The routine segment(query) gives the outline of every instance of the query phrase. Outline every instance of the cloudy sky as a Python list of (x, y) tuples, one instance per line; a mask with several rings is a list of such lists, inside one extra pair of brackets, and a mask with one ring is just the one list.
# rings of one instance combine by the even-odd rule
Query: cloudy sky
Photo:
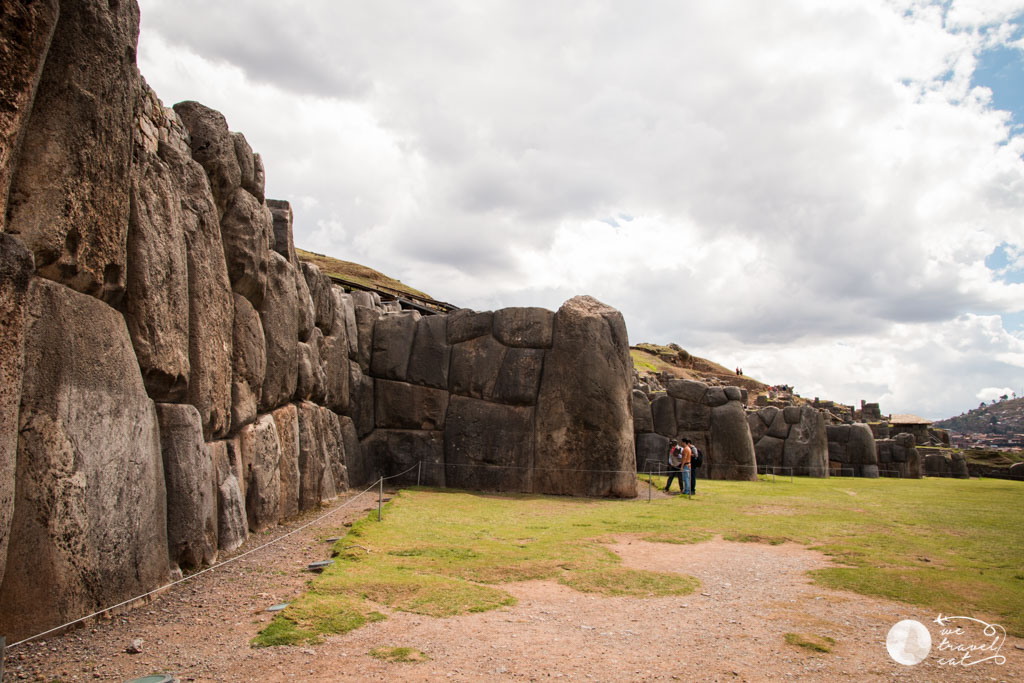
[(554, 309), (572, 295), (588, 293), (623, 311), (632, 342), (672, 342), (767, 382), (793, 384), (803, 396), (881, 402), (883, 411), (946, 418), (1004, 393), (1024, 390), (1024, 0), (806, 0), (674, 2), (418, 1), (256, 0), (215, 4), (204, 0), (142, 0), (139, 67), (166, 105), (192, 98), (219, 110), (265, 159), (268, 195), (293, 202), (298, 246), (377, 268), (443, 300), (478, 309), (531, 304)]

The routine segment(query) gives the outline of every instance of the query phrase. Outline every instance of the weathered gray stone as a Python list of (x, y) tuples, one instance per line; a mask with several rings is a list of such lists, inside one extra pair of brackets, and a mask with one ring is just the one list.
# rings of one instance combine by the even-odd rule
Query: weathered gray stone
[(663, 472), (667, 464), (667, 458), (669, 442), (668, 438), (656, 433), (637, 433), (636, 438), (636, 456), (637, 472)]
[(324, 455), (325, 451), (323, 417), (319, 407), (309, 402), (301, 402), (298, 406), (299, 440), (299, 469), (300, 475), (299, 498), (299, 508), (304, 511), (314, 508), (321, 501), (321, 484), (324, 474), (325, 462)]
[(156, 411), (146, 392), (124, 320), (117, 312), (96, 299), (36, 277), (30, 285), (25, 316), (24, 367), (19, 418), (16, 500), (10, 530), (6, 569), (0, 589), (0, 632), (12, 639), (25, 637), (153, 589), (168, 579), (168, 565), (165, 488)]
[(760, 471), (785, 475), (791, 474), (787, 471), (777, 471), (774, 469), (783, 467), (783, 452), (786, 442), (782, 439), (769, 436), (763, 436), (755, 443), (755, 453), (757, 465)]
[(449, 388), (452, 393), (477, 398), (492, 398), (507, 350), (506, 347), (489, 335), (485, 335), (455, 344), (452, 349), (449, 377)]
[(202, 419), (207, 440), (226, 435), (231, 428), (232, 388), (232, 356), (234, 309), (217, 214), (207, 177), (201, 166), (190, 159), (175, 154), (170, 146), (161, 146), (162, 159), (177, 169), (184, 181), (185, 192), (182, 202), (188, 264), (189, 314), (189, 362), (191, 373), (188, 386), (188, 402), (196, 407)]
[(356, 305), (355, 312), (357, 331), (357, 349), (356, 358), (364, 373), (369, 373), (373, 349), (374, 329), (377, 322), (382, 316), (381, 312), (373, 308)]
[(727, 400), (734, 401), (742, 401), (743, 395), (739, 387), (732, 386), (724, 387), (724, 392)]
[(847, 463), (858, 466), (857, 473), (861, 474), (861, 468), (865, 465), (877, 465), (877, 457), (874, 438), (870, 428), (867, 424), (859, 423), (850, 426), (850, 433), (847, 444)]
[(270, 210), (273, 220), (273, 249), (291, 263), (296, 264), (298, 260), (294, 245), (293, 234), (293, 213), (289, 202), (283, 200), (267, 199), (266, 204)]
[[(332, 474), (332, 482), (323, 481), (321, 487), (321, 493), (322, 499), (327, 500), (335, 498), (337, 494), (349, 490), (349, 482), (346, 463), (345, 443), (346, 439), (341, 417), (327, 408), (321, 408), (324, 427), (325, 457), (328, 471)], [(333, 483), (334, 493), (329, 492), (329, 483)]]
[(706, 384), (695, 380), (677, 379), (668, 380), (667, 387), (668, 396), (695, 403), (703, 402), (704, 396), (708, 388)]
[(704, 404), (683, 399), (675, 399), (675, 405), (676, 433), (698, 431), (707, 431), (710, 427), (711, 408)]
[(168, 550), (170, 560), (185, 568), (195, 568), (216, 562), (218, 544), (216, 478), (211, 457), (203, 440), (203, 429), (198, 411), (191, 405), (157, 404), (166, 491), (167, 531)]
[(804, 406), (797, 409), (799, 421), (791, 426), (789, 435), (785, 443), (784, 466), (793, 468), (793, 473), (797, 475), (820, 477), (828, 477), (828, 443), (823, 413), (811, 406)]
[(446, 482), (445, 469), (445, 433), (438, 431), (408, 430), (386, 430), (376, 431), (362, 443), (362, 457), (366, 462), (367, 479), (377, 474), (395, 478), (388, 480), (398, 486), (423, 485), (441, 487), (452, 484)]
[(343, 413), (348, 410), (350, 398), (350, 381), (347, 333), (343, 323), (332, 331), (331, 335), (324, 338), (320, 346), (320, 360), (325, 376), (326, 406), (336, 413)]
[(376, 379), (374, 394), (376, 427), (383, 429), (404, 429), (443, 430), (445, 417), (448, 408), (449, 396), (447, 391), (400, 382)]
[(363, 457), (360, 445), (358, 433), (352, 419), (347, 416), (339, 416), (346, 470), (348, 477), (348, 486), (353, 487), (364, 486), (372, 475), (372, 470)]
[(866, 464), (862, 466), (861, 472), (861, 476), (865, 478), (879, 478), (879, 468), (877, 464)]
[(408, 311), (403, 313), (386, 315), (376, 322), (373, 333), (372, 356), (370, 366), (373, 377), (402, 381), (406, 380), (409, 361), (418, 320), (422, 317), (415, 311)]
[(360, 306), (373, 309), (377, 307), (378, 303), (377, 299), (374, 298), (373, 293), (354, 289), (351, 293), (353, 300), (354, 307), (358, 308)]
[(495, 311), (493, 315), (493, 335), (500, 342), (510, 347), (541, 348), (550, 348), (552, 344), (554, 313), (546, 309), (533, 307), (513, 307)]
[(756, 445), (761, 438), (767, 434), (767, 426), (761, 418), (758, 412), (747, 413), (747, 418), (748, 426), (751, 432), (752, 439)]
[(29, 286), (34, 268), (32, 255), (16, 238), (0, 233), (0, 582), (2, 582), (6, 562), (8, 538), (14, 509), (16, 474), (16, 457), (18, 441), (18, 419), (24, 361), (25, 316)]
[(250, 532), (258, 532), (277, 524), (280, 519), (280, 443), (273, 415), (259, 415), (255, 422), (242, 428), (238, 436), (238, 442), (244, 469), (246, 470), (246, 509)]
[(724, 405), (729, 401), (725, 394), (724, 387), (709, 387), (705, 393), (702, 402), (712, 408)]
[(777, 438), (785, 439), (788, 438), (791, 426), (785, 419), (783, 410), (777, 410), (774, 418), (768, 428), (767, 435)]
[(738, 401), (730, 401), (723, 405), (712, 408), (711, 415), (711, 442), (708, 450), (706, 471), (708, 479), (756, 480), (756, 459), (752, 439), (743, 409)]
[(255, 183), (255, 161), (253, 152), (251, 147), (242, 133), (234, 131), (231, 135), (240, 173), (240, 179), (241, 187), (255, 197), (258, 201), (262, 203), (263, 199)]
[(265, 169), (261, 155), (258, 153), (254, 153), (254, 176), (252, 188), (248, 188), (260, 202), (266, 201), (265, 192)]
[(216, 474), (218, 517), (218, 547), (220, 551), (230, 552), (241, 546), (248, 537), (248, 525), (245, 508), (245, 500), (239, 478), (241, 474), (240, 460), (237, 459), (237, 442), (221, 440), (207, 443), (207, 448), (210, 454)]
[(932, 453), (925, 456), (925, 475), (931, 477), (947, 477), (951, 476), (951, 460), (944, 455)]
[(350, 361), (349, 369), (350, 373), (350, 404), (348, 414), (353, 420), (360, 438), (364, 437), (374, 429), (375, 423), (374, 379), (364, 374), (358, 363)]
[(970, 477), (965, 456), (962, 452), (954, 451), (951, 455), (951, 465), (950, 469), (951, 473), (954, 478), (967, 479)]
[(258, 314), (250, 302), (239, 294), (233, 294), (234, 312), (232, 363), (232, 388), (231, 431), (236, 432), (243, 426), (255, 420), (259, 404), (266, 371), (266, 344), (262, 323)]
[(283, 256), (275, 252), (270, 255), (270, 266), (266, 294), (259, 309), (265, 337), (267, 362), (260, 405), (262, 410), (270, 410), (287, 402), (295, 395), (298, 377), (298, 319), (294, 269)]
[(447, 315), (448, 322), (447, 339), (449, 344), (458, 344), (482, 336), (491, 334), (493, 326), (493, 313), (489, 311), (483, 312), (477, 312), (470, 309), (460, 309)]
[(298, 373), (295, 401), (309, 400), (319, 404), (324, 402), (326, 395), (326, 374), (323, 369), (319, 355), (319, 348), (322, 338), (322, 334), (318, 327), (311, 337), (309, 343), (298, 342)]
[(298, 329), (298, 340), (308, 342), (314, 328), (316, 314), (314, 304), (310, 294), (307, 282), (302, 272), (301, 264), (298, 260), (291, 262), (295, 281), (297, 301)]
[(534, 466), (533, 409), (529, 407), (507, 406), (460, 396), (451, 396), (444, 434), (444, 442), (446, 471), (445, 480), (449, 487), (479, 490), (531, 492), (531, 475)]
[[(140, 14), (135, 2), (108, 3), (62, 1), (59, 14), (28, 118), (23, 124), (20, 151), (11, 180), (6, 209), (6, 231), (15, 234), (34, 254), (38, 274), (116, 305), (124, 291), (129, 202), (132, 134), (141, 87), (135, 56)], [(48, 19), (40, 15), (40, 40), (48, 30)], [(4, 80), (4, 105), (8, 105), (8, 87), (19, 87)], [(3, 15), (7, 20), (10, 3), (5, 3)], [(1, 73), (15, 75), (6, 65)], [(4, 65), (10, 59), (5, 44)], [(44, 14), (47, 3), (38, 3)]]
[(179, 402), (186, 397), (190, 372), (189, 353), (189, 309), (187, 258), (184, 230), (186, 219), (181, 195), (183, 190), (180, 176), (172, 171), (172, 167), (157, 157), (144, 152), (137, 144), (131, 178), (130, 220), (127, 236), (127, 267), (126, 288), (122, 308), (149, 395), (158, 402)]
[(221, 219), (221, 232), (229, 278), (233, 291), (245, 297), (258, 309), (266, 292), (268, 273), (268, 261), (273, 230), (273, 218), (268, 208), (258, 202), (253, 195), (238, 187), (230, 197)]
[(632, 396), (633, 424), (635, 433), (648, 433), (654, 431), (653, 417), (650, 402), (645, 394), (641, 391), (633, 389)]
[(788, 424), (798, 424), (801, 420), (801, 406), (787, 406), (782, 409), (785, 422)]
[[(355, 314), (355, 307), (351, 295), (346, 292), (339, 286), (335, 285), (332, 289), (335, 297), (335, 309), (337, 313), (339, 310), (344, 322), (345, 332), (348, 343), (348, 357), (354, 360), (357, 356), (358, 350), (358, 329)], [(338, 332), (331, 333), (340, 336)]]
[(517, 348), (509, 348), (505, 354), (491, 398), (498, 402), (515, 405), (535, 405), (537, 398), (545, 353), (543, 349)]
[(654, 431), (666, 437), (675, 437), (678, 431), (676, 416), (676, 399), (664, 394), (655, 398), (651, 403), (651, 409), (654, 426)]
[(556, 314), (553, 346), (546, 354), (536, 413), (536, 438), (534, 482), (533, 489), (536, 493), (629, 497), (636, 496), (635, 458), (632, 421), (630, 413), (632, 366), (625, 323), (618, 311), (588, 296), (569, 299)]
[(443, 315), (429, 315), (420, 318), (416, 323), (415, 333), (407, 370), (408, 381), (440, 389), (448, 389), (451, 347), (447, 342), (447, 317)]
[(848, 425), (826, 425), (827, 438), (831, 442), (848, 443), (850, 432)]
[(332, 284), (329, 278), (322, 273), (316, 265), (308, 262), (301, 262), (302, 272), (308, 287), (315, 314), (315, 325), (326, 334), (330, 334), (334, 321), (334, 298), (331, 290)]
[(193, 100), (176, 103), (173, 108), (189, 131), (193, 159), (202, 166), (208, 177), (219, 216), (223, 216), (232, 197), (241, 184), (241, 175), (233, 138), (230, 132), (225, 117), (220, 113)]
[[(0, 108), (0, 233), (4, 232), (4, 223), (7, 212), (8, 192), (29, 116), (59, 13), (57, 0), (11, 3), (0, 16), (0, 42), (3, 58), (0, 62), (0, 83), (5, 83)], [(7, 521), (0, 516), (0, 538), (6, 538)], [(2, 578), (3, 544), (0, 539), (0, 578)]]
[(277, 409), (272, 412), (279, 443), (280, 453), (279, 467), (280, 485), (279, 514), (281, 519), (287, 519), (297, 514), (299, 510), (300, 471), (299, 466), (300, 453), (299, 448), (299, 433), (298, 410), (295, 404), (288, 404)]

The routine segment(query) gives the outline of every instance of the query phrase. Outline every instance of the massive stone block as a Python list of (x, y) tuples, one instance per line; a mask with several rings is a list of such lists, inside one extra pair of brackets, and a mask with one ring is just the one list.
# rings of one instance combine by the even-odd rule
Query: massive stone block
[(136, 146), (131, 181), (130, 217), (127, 238), (127, 268), (126, 289), (122, 308), (149, 395), (158, 402), (178, 402), (186, 398), (190, 373), (189, 350), (189, 306), (187, 257), (184, 228), (187, 219), (182, 202), (182, 178), (166, 162)]
[(651, 403), (651, 409), (654, 426), (654, 431), (662, 435), (670, 438), (676, 436), (678, 431), (676, 415), (675, 399), (667, 395), (663, 394), (655, 398)]
[(308, 341), (315, 326), (315, 318), (316, 314), (314, 304), (305, 278), (302, 271), (301, 262), (297, 260), (291, 262), (296, 288), (298, 324), (298, 339), (304, 342)]
[(669, 442), (668, 438), (656, 433), (641, 433), (636, 435), (636, 460), (637, 470), (641, 472), (662, 472), (667, 465), (667, 461)]
[(829, 473), (828, 468), (828, 445), (826, 427), (823, 414), (811, 406), (804, 406), (797, 409), (798, 422), (792, 424), (788, 437), (785, 442), (785, 449), (783, 467), (792, 468), (794, 474), (819, 477), (827, 477)]
[(385, 429), (406, 429), (443, 430), (449, 399), (448, 392), (427, 387), (400, 382), (376, 379), (374, 392), (376, 428)]
[[(2, 233), (7, 210), (8, 191), (21, 146), (27, 120), (32, 108), (45, 60), (58, 18), (58, 0), (10, 3), (0, 15), (0, 50), (3, 57), (0, 61), (0, 82), (5, 84), (0, 100), (0, 233)], [(2, 559), (0, 559), (0, 577), (2, 577)], [(0, 521), (6, 527), (5, 519)]]
[(260, 405), (262, 410), (270, 410), (289, 401), (296, 392), (298, 376), (298, 319), (294, 269), (283, 256), (275, 252), (271, 254), (266, 293), (259, 311), (265, 335), (267, 361)]
[(236, 441), (221, 440), (207, 443), (208, 448), (216, 475), (218, 519), (218, 546), (221, 551), (230, 552), (241, 546), (248, 539), (248, 524), (246, 516), (244, 493), (239, 478), (242, 472)]
[(294, 398), (297, 401), (309, 400), (318, 403), (324, 403), (326, 396), (326, 376), (320, 358), (320, 346), (322, 342), (322, 334), (318, 327), (311, 336), (309, 343), (297, 342), (298, 370), (296, 392)]
[(309, 402), (301, 402), (298, 406), (299, 440), (299, 506), (300, 510), (308, 510), (316, 506), (321, 501), (321, 483), (324, 475), (325, 461), (325, 450), (323, 416), (319, 407)]
[(325, 334), (330, 334), (334, 321), (334, 298), (331, 290), (332, 286), (331, 280), (325, 275), (320, 270), (316, 265), (308, 262), (302, 262), (301, 266), (303, 275), (308, 287), (315, 314), (315, 324)]
[(205, 172), (196, 162), (177, 153), (169, 146), (161, 146), (162, 159), (178, 169), (186, 189), (182, 201), (188, 265), (189, 315), (189, 361), (191, 373), (188, 388), (188, 402), (196, 407), (201, 417), (207, 439), (227, 435), (231, 424), (232, 392), (232, 359), (234, 306), (221, 239), (218, 216)]
[(708, 406), (701, 403), (683, 399), (675, 399), (675, 419), (678, 432), (695, 431), (708, 431), (711, 426), (710, 418), (711, 410)]
[[(355, 313), (355, 307), (351, 295), (344, 291), (342, 287), (336, 285), (331, 288), (335, 301), (336, 318), (340, 316), (344, 323), (345, 334), (348, 344), (348, 349), (347, 353), (349, 358), (355, 359), (358, 352), (358, 330)], [(341, 336), (339, 331), (332, 331), (332, 335)]]
[(877, 457), (874, 438), (870, 426), (862, 423), (850, 425), (850, 432), (847, 444), (847, 462), (854, 466), (855, 472), (858, 476), (864, 476), (864, 465), (878, 466)]
[(293, 239), (293, 213), (289, 202), (283, 200), (267, 199), (266, 204), (271, 212), (273, 220), (273, 249), (293, 264), (298, 262)]
[[(67, 0), (60, 3), (60, 11), (21, 142), (21, 148), (10, 185), (5, 231), (15, 233), (34, 254), (38, 274), (114, 304), (121, 299), (125, 283), (126, 239), (128, 226), (132, 133), (141, 82), (135, 62), (140, 10), (134, 1), (107, 3)], [(47, 29), (45, 18), (39, 26), (42, 38)]]
[(189, 131), (193, 159), (202, 166), (209, 178), (211, 188), (219, 216), (223, 216), (232, 197), (241, 184), (241, 174), (233, 138), (230, 133), (226, 120), (221, 113), (194, 101), (185, 101), (174, 104), (174, 109)]
[(505, 345), (511, 347), (540, 348), (550, 348), (552, 344), (553, 333), (554, 313), (543, 308), (527, 307), (513, 307), (499, 310), (494, 313), (493, 320), (493, 333), (496, 339)]
[(756, 446), (759, 440), (767, 434), (767, 426), (757, 411), (753, 413), (748, 413), (747, 416), (748, 426), (751, 432), (752, 438)]
[(197, 410), (191, 405), (158, 404), (157, 408), (166, 487), (168, 549), (170, 560), (183, 567), (196, 568), (216, 561), (218, 544), (216, 478), (211, 457), (203, 440), (202, 423)]
[(594, 496), (634, 497), (636, 493), (635, 462), (632, 419), (630, 412), (632, 367), (625, 324), (619, 312), (590, 297), (582, 296), (568, 300), (556, 314), (553, 344), (545, 359), (536, 413), (536, 436), (534, 492)]
[(232, 359), (232, 391), (231, 430), (236, 432), (243, 426), (255, 420), (260, 402), (266, 371), (266, 344), (264, 330), (259, 315), (248, 300), (238, 294), (233, 294), (234, 312)]
[(789, 475), (790, 471), (783, 471), (779, 468), (783, 468), (783, 452), (786, 444), (785, 440), (769, 436), (763, 436), (757, 442), (755, 446), (756, 463), (760, 471), (770, 473), (774, 473), (782, 475)]
[(378, 320), (382, 317), (382, 313), (374, 308), (356, 305), (355, 312), (357, 331), (357, 348), (356, 359), (364, 373), (370, 373), (370, 364), (373, 351), (374, 328)]
[(30, 286), (26, 317), (24, 373), (21, 396), (16, 499), (10, 531), (6, 570), (0, 590), (0, 632), (12, 639), (27, 636), (155, 588), (168, 580), (166, 502), (159, 432), (154, 404), (147, 396), (123, 317), (100, 301), (36, 277)]
[(229, 198), (221, 220), (221, 232), (229, 278), (233, 291), (247, 298), (254, 306), (259, 307), (266, 291), (269, 266), (268, 262), (273, 236), (273, 219), (269, 209), (243, 188), (237, 188)]
[(450, 487), (478, 490), (532, 492), (531, 472), (534, 466), (534, 451), (533, 432), (534, 410), (528, 407), (507, 406), (460, 396), (451, 396), (444, 435), (446, 473), (445, 480)]
[(654, 426), (652, 413), (650, 402), (645, 394), (641, 391), (637, 390), (632, 390), (632, 403), (634, 430), (635, 433), (646, 433), (654, 431)]
[(389, 484), (400, 486), (420, 485), (443, 487), (452, 483), (446, 481), (445, 470), (445, 434), (439, 431), (385, 429), (376, 431), (362, 443), (363, 458), (366, 462), (367, 480), (378, 472), (390, 478)]
[[(325, 471), (325, 476), (321, 483), (321, 496), (323, 500), (333, 499), (337, 493), (349, 490), (349, 481), (346, 463), (345, 442), (346, 438), (342, 424), (342, 418), (328, 408), (320, 408), (323, 418), (325, 450), (324, 454), (327, 467)], [(328, 489), (333, 482), (334, 493)], [(327, 472), (331, 473), (331, 477), (327, 477)]]
[(339, 416), (339, 423), (341, 431), (345, 466), (348, 478), (348, 486), (353, 487), (361, 487), (368, 483), (373, 471), (364, 458), (360, 445), (359, 437), (353, 421), (349, 416)]
[(493, 313), (489, 311), (483, 312), (477, 312), (470, 309), (461, 309), (450, 313), (447, 317), (448, 322), (447, 339), (449, 344), (458, 344), (482, 336), (491, 334), (493, 326)]
[(710, 447), (707, 454), (706, 476), (710, 479), (723, 479), (756, 481), (756, 459), (752, 440), (743, 408), (739, 401), (730, 401), (723, 405), (712, 408), (711, 413)]
[(350, 373), (350, 402), (348, 414), (353, 420), (360, 438), (364, 437), (375, 428), (375, 420), (374, 379), (363, 373), (360, 363), (350, 361), (349, 369)]
[(455, 344), (452, 349), (449, 376), (449, 388), (452, 393), (477, 398), (492, 398), (505, 357), (507, 348), (488, 334)]
[(495, 401), (515, 405), (536, 405), (545, 352), (541, 349), (509, 348), (505, 353), (491, 397)]
[(279, 513), (281, 519), (288, 519), (299, 512), (300, 464), (298, 409), (295, 404), (288, 404), (277, 409), (271, 413), (276, 427), (280, 448), (279, 470), (280, 474), (280, 494)]
[(348, 410), (350, 398), (350, 379), (347, 336), (343, 325), (335, 331), (339, 334), (333, 334), (324, 338), (320, 345), (320, 356), (321, 366), (325, 374), (325, 405), (335, 412), (342, 413)]
[(8, 541), (14, 509), (18, 434), (18, 420), (24, 362), (25, 316), (29, 286), (34, 268), (32, 255), (18, 240), (0, 232), (0, 582), (2, 582), (6, 562)]
[(401, 381), (405, 381), (417, 323), (421, 316), (417, 311), (409, 311), (397, 314), (387, 315), (376, 322), (373, 333), (371, 368), (371, 374), (375, 377)]
[(268, 414), (259, 416), (255, 422), (244, 427), (239, 433), (237, 438), (244, 470), (246, 474), (246, 510), (250, 531), (258, 532), (277, 524), (280, 519), (280, 441), (273, 416)]
[(708, 388), (707, 385), (699, 381), (682, 379), (675, 379), (667, 381), (667, 392), (669, 396), (686, 401), (694, 403), (702, 403)]
[(420, 318), (416, 323), (415, 333), (407, 371), (407, 381), (440, 389), (448, 389), (451, 346), (447, 342), (447, 315), (429, 315)]

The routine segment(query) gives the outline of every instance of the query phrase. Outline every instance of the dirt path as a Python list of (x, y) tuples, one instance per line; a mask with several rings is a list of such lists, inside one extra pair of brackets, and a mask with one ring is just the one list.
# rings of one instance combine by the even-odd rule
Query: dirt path
[[(174, 673), (181, 681), (266, 681), (550, 679), (589, 680), (1024, 680), (1024, 642), (1010, 637), (1002, 649), (1005, 665), (986, 662), (970, 668), (939, 666), (935, 650), (923, 663), (909, 668), (891, 661), (884, 645), (889, 628), (902, 619), (915, 619), (927, 625), (936, 637), (935, 614), (917, 607), (812, 586), (805, 571), (830, 565), (826, 557), (794, 544), (776, 546), (715, 540), (695, 545), (653, 544), (622, 536), (613, 547), (626, 566), (690, 574), (699, 578), (703, 586), (690, 596), (666, 598), (608, 598), (581, 594), (550, 580), (506, 585), (520, 602), (512, 608), (448, 619), (436, 619), (382, 609), (390, 618), (311, 647), (250, 648), (248, 642), (271, 617), (264, 609), (298, 595), (309, 577), (301, 568), (328, 555), (326, 537), (336, 535), (376, 503), (365, 498), (272, 547), (206, 574), (129, 613), (46, 641), (25, 645), (8, 654), (4, 680), (124, 680), (156, 672)], [(386, 664), (367, 655), (380, 646), (411, 647), (428, 654), (428, 662)], [(787, 632), (831, 637), (837, 642), (831, 654), (814, 653), (784, 642)], [(125, 652), (135, 638), (144, 639), (140, 654)], [(252, 547), (282, 533), (281, 529), (251, 541)]]

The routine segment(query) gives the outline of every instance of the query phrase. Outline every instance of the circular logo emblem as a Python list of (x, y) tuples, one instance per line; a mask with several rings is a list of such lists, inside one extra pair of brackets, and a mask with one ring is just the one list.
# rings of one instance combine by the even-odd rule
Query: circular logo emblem
[(889, 630), (886, 641), (887, 650), (893, 660), (901, 664), (909, 666), (918, 664), (926, 658), (930, 652), (931, 646), (931, 635), (927, 628), (917, 620), (904, 620), (897, 623)]

